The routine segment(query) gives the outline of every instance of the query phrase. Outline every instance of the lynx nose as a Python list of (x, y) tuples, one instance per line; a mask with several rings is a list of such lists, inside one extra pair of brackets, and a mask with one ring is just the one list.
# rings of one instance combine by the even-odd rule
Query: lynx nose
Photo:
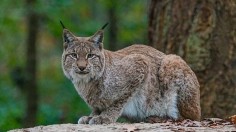
[(87, 67), (77, 67), (82, 71)]

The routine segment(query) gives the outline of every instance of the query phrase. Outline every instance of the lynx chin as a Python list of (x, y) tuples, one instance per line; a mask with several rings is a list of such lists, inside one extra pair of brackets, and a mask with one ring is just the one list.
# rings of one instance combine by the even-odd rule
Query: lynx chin
[(155, 117), (157, 119), (171, 119), (176, 120), (183, 119), (200, 120), (201, 113), (200, 104), (200, 87), (197, 79), (194, 73), (182, 58), (174, 54), (167, 55), (151, 47), (139, 44), (135, 44), (126, 48), (113, 52), (103, 48), (103, 31), (107, 24), (105, 25), (93, 35), (89, 37), (78, 37), (73, 34), (61, 23), (63, 27), (64, 50), (62, 56), (62, 67), (66, 77), (71, 80), (81, 98), (85, 101), (92, 111), (90, 115), (81, 117), (78, 121), (79, 124), (106, 124), (116, 122), (119, 117), (124, 117), (133, 122), (137, 122), (146, 121), (151, 118)]

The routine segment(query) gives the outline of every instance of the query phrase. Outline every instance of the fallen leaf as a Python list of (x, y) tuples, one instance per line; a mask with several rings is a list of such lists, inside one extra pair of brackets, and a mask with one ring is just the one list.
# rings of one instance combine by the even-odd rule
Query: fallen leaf
[(231, 123), (236, 124), (236, 115), (234, 115), (228, 118)]

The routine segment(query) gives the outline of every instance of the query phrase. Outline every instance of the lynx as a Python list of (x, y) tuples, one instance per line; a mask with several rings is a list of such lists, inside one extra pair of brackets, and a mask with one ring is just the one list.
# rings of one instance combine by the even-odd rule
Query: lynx
[(107, 124), (116, 122), (119, 117), (124, 117), (133, 122), (138, 122), (145, 121), (151, 117), (155, 117), (161, 119), (167, 119), (178, 120), (183, 119), (200, 120), (200, 93), (198, 81), (194, 73), (182, 58), (173, 54), (167, 55), (151, 47), (139, 44), (133, 45), (115, 52), (103, 49), (103, 36), (105, 25), (93, 35), (89, 37), (77, 37), (71, 32), (61, 23), (63, 27), (64, 50), (62, 56), (62, 66), (65, 76), (72, 81), (78, 93), (91, 109), (91, 115), (81, 117), (78, 121), (79, 124)]

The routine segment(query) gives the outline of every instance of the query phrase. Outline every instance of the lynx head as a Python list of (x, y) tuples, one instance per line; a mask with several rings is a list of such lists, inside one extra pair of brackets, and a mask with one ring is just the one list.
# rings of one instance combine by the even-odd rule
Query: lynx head
[(62, 67), (65, 75), (71, 80), (77, 82), (89, 82), (90, 80), (100, 78), (104, 70), (105, 63), (105, 59), (103, 45), (103, 29), (108, 25), (106, 24), (92, 36), (90, 37), (77, 37), (74, 35), (61, 23), (63, 27), (63, 35), (64, 45), (63, 43), (64, 48), (62, 56)]

